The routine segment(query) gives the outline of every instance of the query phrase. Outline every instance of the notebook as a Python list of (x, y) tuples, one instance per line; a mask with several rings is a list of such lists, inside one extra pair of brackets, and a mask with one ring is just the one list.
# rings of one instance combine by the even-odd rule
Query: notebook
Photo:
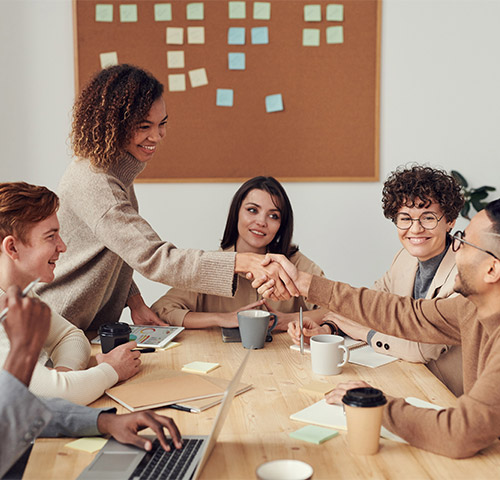
[[(114, 439), (110, 439), (92, 462), (81, 474), (77, 479), (86, 480), (139, 479), (143, 473), (154, 479), (170, 478), (181, 479), (198, 479), (204, 466), (215, 446), (218, 437), (226, 419), (233, 399), (249, 357), (252, 350), (248, 350), (236, 373), (225, 391), (221, 405), (209, 436), (183, 436), (183, 440), (188, 441), (190, 452), (185, 446), (187, 455), (185, 459), (177, 459), (179, 452), (174, 449), (170, 452), (166, 452), (160, 449), (153, 455), (136, 447), (121, 444)], [(172, 469), (168, 467), (165, 475), (158, 473), (156, 469), (173, 459), (177, 463)]]
[[(130, 339), (131, 341), (135, 340), (139, 347), (145, 347), (162, 348), (180, 333), (184, 330), (184, 327), (178, 326), (167, 326), (145, 325), (130, 325), (131, 330)], [(92, 344), (100, 344), (100, 337), (98, 336), (91, 341)]]

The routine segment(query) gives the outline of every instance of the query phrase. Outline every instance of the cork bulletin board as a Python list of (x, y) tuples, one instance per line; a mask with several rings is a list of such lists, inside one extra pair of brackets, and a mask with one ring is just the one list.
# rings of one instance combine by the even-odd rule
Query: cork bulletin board
[(77, 92), (101, 67), (116, 63), (130, 63), (148, 70), (164, 84), (168, 118), (167, 134), (154, 158), (150, 162), (138, 180), (157, 182), (184, 181), (241, 181), (257, 175), (272, 175), (283, 181), (377, 181), (379, 172), (379, 93), (381, 0), (317, 0), (307, 1), (285, 0), (249, 1), (210, 0), (202, 1), (150, 1), (74, 0), (75, 46)]

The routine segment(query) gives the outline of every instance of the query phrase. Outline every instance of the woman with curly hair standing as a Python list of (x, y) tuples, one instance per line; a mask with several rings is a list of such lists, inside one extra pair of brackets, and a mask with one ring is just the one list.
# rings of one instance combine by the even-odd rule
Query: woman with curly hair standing
[(56, 269), (54, 282), (41, 287), (38, 292), (47, 303), (65, 318), (84, 330), (95, 329), (104, 322), (118, 321), (125, 305), (130, 308), (133, 321), (138, 324), (163, 324), (145, 303), (132, 278), (134, 270), (151, 280), (191, 290), (225, 296), (232, 296), (236, 288), (235, 272), (252, 273), (255, 278), (269, 277), (276, 281), (275, 295), (284, 299), (289, 297), (287, 289), (296, 294), (295, 288), (284, 271), (261, 266), (262, 256), (246, 253), (205, 252), (196, 250), (182, 250), (161, 239), (147, 222), (138, 214), (138, 203), (134, 192), (133, 181), (153, 156), (165, 134), (167, 119), (165, 102), (162, 97), (164, 86), (150, 74), (139, 68), (125, 64), (107, 68), (95, 75), (83, 90), (75, 104), (71, 138), (75, 157), (63, 176), (59, 186), (61, 235), (68, 247), (66, 255), (62, 256)]
[[(403, 247), (396, 255), (389, 270), (373, 285), (373, 289), (415, 298), (444, 298), (454, 295), (453, 287), (456, 274), (455, 255), (451, 248), (451, 232), (464, 202), (460, 187), (453, 177), (441, 170), (419, 165), (415, 165), (408, 168), (401, 167), (392, 173), (384, 184), (382, 200), (384, 215), (395, 224), (399, 239)], [(463, 394), (461, 347), (420, 343), (394, 337), (377, 332), (331, 312), (320, 321), (331, 321), (351, 337), (366, 341), (378, 352), (412, 362), (426, 363), (428, 368), (457, 396)], [(329, 333), (328, 328), (311, 325), (312, 329), (308, 334)], [(289, 333), (296, 339), (296, 325), (292, 323)]]

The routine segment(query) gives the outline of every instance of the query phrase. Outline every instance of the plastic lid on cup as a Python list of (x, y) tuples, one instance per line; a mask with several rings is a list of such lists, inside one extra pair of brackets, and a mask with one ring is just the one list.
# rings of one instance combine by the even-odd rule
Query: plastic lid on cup
[(384, 405), (388, 402), (382, 391), (374, 388), (368, 387), (361, 387), (349, 390), (348, 390), (344, 396), (343, 395), (342, 401), (345, 405), (353, 407), (375, 407)]
[(129, 325), (125, 323), (119, 322), (114, 322), (112, 323), (108, 323), (104, 324), (99, 327), (99, 334), (106, 336), (119, 336), (126, 335), (131, 333), (131, 329)]

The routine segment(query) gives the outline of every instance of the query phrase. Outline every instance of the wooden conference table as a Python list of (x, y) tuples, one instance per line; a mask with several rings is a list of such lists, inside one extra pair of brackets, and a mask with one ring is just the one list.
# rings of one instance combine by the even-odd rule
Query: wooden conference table
[[(235, 398), (218, 442), (202, 474), (203, 479), (255, 479), (255, 469), (263, 462), (275, 459), (290, 458), (303, 460), (314, 467), (314, 479), (379, 479), (452, 479), (483, 479), (500, 477), (500, 442), (495, 444), (471, 459), (453, 460), (405, 445), (382, 439), (379, 454), (366, 457), (353, 455), (348, 451), (346, 433), (341, 430), (340, 435), (320, 445), (312, 444), (290, 438), (289, 433), (306, 425), (289, 419), (290, 415), (321, 399), (321, 395), (300, 392), (298, 388), (314, 380), (325, 381), (334, 384), (351, 379), (362, 379), (394, 396), (417, 397), (445, 407), (454, 406), (457, 399), (422, 365), (399, 361), (374, 369), (348, 364), (341, 375), (330, 377), (315, 376), (311, 371), (310, 355), (289, 349), (290, 341), (286, 333), (275, 334), (273, 343), (267, 343), (264, 349), (254, 351), (241, 381), (253, 384), (253, 389)], [(221, 367), (208, 374), (212, 376), (230, 379), (241, 361), (245, 352), (240, 343), (222, 343), (220, 329), (198, 331), (184, 331), (176, 338), (182, 345), (176, 348), (142, 355), (143, 369), (138, 375), (143, 376), (160, 368), (179, 369), (185, 364), (196, 360), (221, 363)], [(24, 475), (24, 479), (74, 479), (95, 456), (65, 447), (69, 439), (38, 439), (35, 444)], [(218, 410), (218, 406), (197, 414), (167, 409), (157, 411), (174, 418), (183, 434), (208, 434)], [(125, 409), (104, 395), (90, 406), (102, 407), (115, 406), (119, 413), (126, 413)]]

